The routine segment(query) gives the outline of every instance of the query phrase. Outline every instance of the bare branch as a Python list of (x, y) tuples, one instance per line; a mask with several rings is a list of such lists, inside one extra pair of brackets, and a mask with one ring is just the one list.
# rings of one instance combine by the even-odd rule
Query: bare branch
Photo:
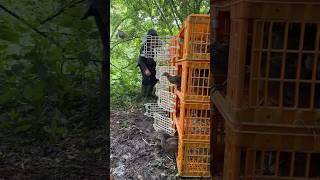
[(149, 14), (152, 21), (153, 26), (155, 26), (155, 24), (153, 20), (154, 20), (154, 16), (152, 14), (152, 7), (149, 2), (149, 0), (143, 0), (146, 2), (141, 4), (146, 4), (148, 8), (148, 14)]
[(123, 69), (121, 69), (110, 62), (110, 66), (111, 65), (121, 72), (124, 73), (122, 70)]
[[(169, 5), (174, 17), (176, 24), (178, 28), (179, 30), (180, 28), (180, 26), (178, 21), (177, 18), (176, 12), (173, 7), (172, 3), (169, 4), (171, 5)], [(172, 1), (173, 0), (171, 0), (171, 1)]]
[(166, 23), (167, 27), (171, 34), (173, 34), (172, 29), (171, 30), (169, 23), (168, 25), (168, 21), (161, 8), (157, 2), (158, 1), (153, 1), (156, 5), (159, 11), (164, 22)]
[(59, 10), (55, 13), (41, 21), (39, 25), (40, 26), (52, 20), (63, 13), (68, 9), (72, 8), (81, 3), (85, 1), (86, 0), (80, 0), (78, 1), (77, 1), (73, 3), (71, 3), (65, 6)]
[(38, 34), (43, 37), (47, 39), (51, 42), (57, 46), (59, 46), (59, 43), (57, 42), (52, 38), (45, 33), (40, 31), (36, 28), (34, 27), (30, 24), (23, 18), (15, 13), (4, 6), (0, 4), (0, 8), (2, 9), (9, 14), (18, 20), (23, 24), (27, 26), (27, 27), (31, 29)]
[[(177, 10), (177, 6), (174, 1), (175, 0), (170, 0), (171, 3), (173, 8), (174, 8), (174, 9), (176, 13), (179, 12), (181, 12)], [(181, 23), (182, 21), (183, 23), (183, 18), (181, 17), (181, 13), (178, 17)]]
[(140, 37), (132, 37), (132, 38), (120, 41), (119, 40), (116, 44), (115, 42), (115, 46), (114, 44), (110, 49), (111, 52), (116, 46), (118, 46), (120, 44), (130, 41), (135, 40), (133, 39), (142, 38)]

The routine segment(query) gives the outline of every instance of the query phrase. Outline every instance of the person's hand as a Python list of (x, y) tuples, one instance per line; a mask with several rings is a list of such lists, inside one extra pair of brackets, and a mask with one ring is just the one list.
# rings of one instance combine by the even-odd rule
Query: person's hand
[(146, 74), (144, 75), (150, 76), (151, 74), (151, 73), (147, 68), (144, 73)]

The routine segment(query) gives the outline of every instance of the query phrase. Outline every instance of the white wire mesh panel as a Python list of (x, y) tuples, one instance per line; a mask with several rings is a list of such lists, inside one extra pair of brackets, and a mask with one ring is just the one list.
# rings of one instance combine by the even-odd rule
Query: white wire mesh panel
[(157, 103), (158, 101), (158, 105), (166, 111), (171, 112), (175, 112), (176, 98), (175, 94), (168, 91), (162, 90), (160, 89), (158, 92), (158, 98), (159, 96)]
[(159, 96), (159, 90), (162, 89), (162, 84), (159, 83), (155, 85), (155, 95), (158, 96)]
[(176, 131), (175, 132), (174, 124), (173, 120), (169, 117), (168, 116), (167, 114), (163, 112), (158, 112), (160, 113), (154, 113), (154, 122), (153, 126), (156, 131), (163, 130), (169, 134), (173, 136)]
[(156, 96), (160, 97), (159, 96), (161, 90), (164, 91), (174, 92), (174, 85), (169, 84), (169, 86), (166, 82), (166, 84), (162, 83), (159, 83), (155, 85), (155, 92)]
[(147, 103), (145, 104), (144, 105), (146, 110), (147, 111), (143, 114), (149, 117), (154, 117), (154, 113), (161, 112), (164, 110), (160, 107), (159, 106), (157, 103)]
[(166, 61), (173, 57), (173, 53), (170, 53), (177, 47), (172, 43), (171, 42), (172, 36), (146, 36), (144, 40), (144, 47), (143, 54), (141, 54), (147, 58), (153, 58), (157, 61)]
[(158, 66), (157, 71), (156, 78), (157, 78), (159, 79), (162, 75), (164, 72), (168, 72), (170, 75), (175, 76), (177, 74), (177, 70), (175, 66)]

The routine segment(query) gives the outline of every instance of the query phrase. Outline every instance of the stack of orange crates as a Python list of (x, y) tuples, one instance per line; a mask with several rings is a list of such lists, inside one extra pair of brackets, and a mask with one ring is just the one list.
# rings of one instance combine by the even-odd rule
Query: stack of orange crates
[[(228, 72), (226, 92), (217, 91), (211, 94), (212, 101), (224, 119), (225, 135), (225, 142), (223, 179), (230, 180), (276, 180), (280, 179), (287, 180), (308, 180), (319, 179), (320, 175), (320, 76), (320, 10), (320, 4), (318, 0), (290, 0), (268, 1), (248, 0), (215, 1), (212, 10), (216, 10), (215, 15), (220, 23), (215, 33), (222, 38), (222, 32), (229, 31), (229, 47)], [(222, 28), (222, 22), (231, 22)], [(224, 27), (224, 31), (217, 31)], [(212, 118), (214, 125), (216, 120)]]
[(210, 177), (210, 100), (209, 96), (210, 82), (210, 54), (208, 49), (209, 39), (209, 30), (210, 16), (202, 14), (192, 14), (187, 17), (177, 36), (177, 46), (176, 57), (171, 63), (177, 67), (178, 73), (181, 77), (181, 87), (176, 89), (177, 98), (176, 111), (174, 114), (174, 121), (175, 121), (179, 136), (179, 142), (177, 162), (178, 170), (179, 175), (183, 177)]

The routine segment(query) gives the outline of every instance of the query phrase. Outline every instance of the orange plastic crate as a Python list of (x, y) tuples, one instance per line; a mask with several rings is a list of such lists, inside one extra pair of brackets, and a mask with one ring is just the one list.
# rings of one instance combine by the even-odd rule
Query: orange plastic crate
[(206, 14), (192, 14), (187, 17), (178, 35), (178, 55), (179, 53), (178, 61), (191, 60), (210, 60), (210, 56), (208, 47), (209, 43), (209, 30), (210, 16)]
[(289, 134), (286, 131), (287, 128), (283, 128), (282, 132), (277, 133), (273, 132), (254, 131), (249, 129), (237, 128), (233, 125), (226, 123), (224, 171), (224, 178), (232, 180), (244, 179), (247, 180), (256, 180), (261, 179), (268, 180), (281, 179), (314, 180), (320, 177), (319, 169), (320, 165), (320, 149), (319, 132), (314, 132), (314, 135), (310, 134), (310, 136), (294, 134)]
[(175, 118), (177, 129), (178, 129), (179, 137), (185, 140), (189, 140), (193, 141), (193, 140), (209, 142), (210, 138), (210, 130), (211, 132), (210, 124), (211, 126), (210, 117), (210, 104), (208, 103), (188, 103), (181, 101), (178, 99), (176, 112), (175, 114)]
[(210, 175), (210, 143), (208, 142), (186, 141), (179, 139), (178, 153), (177, 162), (178, 172), (180, 176), (185, 177), (209, 177)]
[(174, 62), (175, 58), (179, 57), (178, 56), (178, 41), (177, 36), (173, 36), (170, 41), (170, 45), (168, 51), (169, 51), (169, 55), (170, 59), (169, 58), (169, 63), (172, 62)]
[(185, 100), (186, 101), (208, 102), (210, 102), (210, 79), (211, 81), (210, 74), (210, 62), (200, 62), (185, 61), (181, 62), (177, 62), (176, 66), (178, 70), (178, 74), (182, 75), (181, 82), (181, 88), (177, 90), (177, 94), (180, 98)]

